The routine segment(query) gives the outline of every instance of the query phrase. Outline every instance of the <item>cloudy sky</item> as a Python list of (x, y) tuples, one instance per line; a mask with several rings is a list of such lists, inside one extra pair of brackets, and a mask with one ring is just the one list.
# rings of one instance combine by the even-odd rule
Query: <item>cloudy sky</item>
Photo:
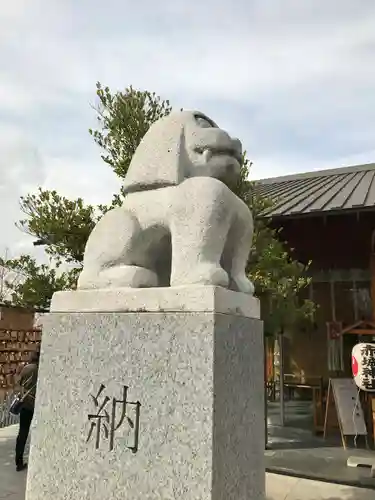
[(0, 250), (7, 246), (15, 254), (29, 248), (30, 241), (14, 228), (14, 222), (19, 219), (18, 200), (20, 195), (35, 190), (39, 185), (57, 190), (69, 197), (82, 196), (91, 203), (107, 202), (119, 185), (115, 176), (100, 158), (100, 152), (86, 130), (95, 123), (95, 115), (89, 104), (95, 103), (95, 84), (98, 80), (114, 89), (121, 89), (131, 84), (136, 88), (154, 91), (177, 107), (198, 108), (210, 115), (224, 128), (241, 139), (254, 163), (252, 178), (258, 178), (375, 161), (375, 2), (371, 0), (208, 0), (197, 2), (185, 0), (78, 0), (14, 0), (2, 3), (0, 10), (0, 201), (1, 215)]

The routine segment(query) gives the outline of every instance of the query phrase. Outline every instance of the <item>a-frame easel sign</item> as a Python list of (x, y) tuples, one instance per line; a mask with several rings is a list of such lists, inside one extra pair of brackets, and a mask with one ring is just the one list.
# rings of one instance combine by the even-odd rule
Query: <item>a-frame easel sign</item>
[(347, 440), (349, 437), (353, 438), (353, 445), (357, 446), (357, 437), (361, 436), (365, 438), (366, 447), (368, 448), (368, 435), (363, 412), (359, 398), (359, 392), (352, 378), (338, 378), (329, 380), (329, 384), (326, 405), (324, 428), (324, 438), (327, 438), (328, 428), (328, 418), (333, 405), (336, 414), (339, 426), (343, 448), (347, 450)]

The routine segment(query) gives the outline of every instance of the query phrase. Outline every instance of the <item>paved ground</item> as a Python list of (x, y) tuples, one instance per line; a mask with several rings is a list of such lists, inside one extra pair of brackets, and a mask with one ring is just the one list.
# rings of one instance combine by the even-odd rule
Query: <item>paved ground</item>
[(10, 426), (0, 429), (0, 500), (23, 500), (25, 495), (26, 477), (26, 471), (18, 472), (15, 471), (14, 454), (15, 441), (18, 429), (17, 425)]
[(339, 485), (284, 476), (273, 474), (267, 474), (267, 487), (266, 500), (374, 500), (374, 490), (365, 489)]
[[(305, 402), (291, 402), (286, 405), (286, 427), (280, 427), (278, 404), (270, 404), (269, 409), (269, 449), (265, 454), (267, 471), (275, 472), (297, 476), (303, 478), (333, 482), (354, 486), (360, 486), (375, 489), (375, 479), (370, 479), (370, 469), (364, 468), (347, 468), (347, 458), (354, 455), (375, 458), (375, 452), (371, 451), (350, 449), (345, 452), (338, 435), (326, 441), (321, 437), (315, 437), (312, 433), (312, 417), (310, 404)], [(375, 490), (372, 495), (375, 497)]]
[[(320, 482), (273, 474), (266, 474), (267, 490), (266, 500), (374, 500), (375, 495), (373, 490), (363, 489)], [(11, 426), (0, 430), (0, 500), (24, 500), (27, 473), (25, 471), (17, 473), (14, 465), (14, 450), (15, 438), (18, 430), (17, 426)]]

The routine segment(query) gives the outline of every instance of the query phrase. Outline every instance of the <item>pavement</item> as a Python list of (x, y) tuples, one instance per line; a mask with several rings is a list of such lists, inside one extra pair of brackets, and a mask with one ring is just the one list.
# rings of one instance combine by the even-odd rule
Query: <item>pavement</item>
[(374, 500), (374, 490), (334, 484), (297, 478), (293, 477), (267, 473), (266, 476), (266, 500), (370, 500)]
[[(18, 430), (18, 425), (12, 425), (0, 429), (0, 500), (24, 500), (25, 494), (27, 471), (17, 472), (15, 471), (14, 455), (15, 443)], [(29, 442), (26, 448), (26, 457), (29, 449)]]
[(353, 468), (347, 466), (347, 459), (351, 456), (370, 458), (375, 460), (375, 451), (351, 448), (347, 450), (343, 449), (339, 434), (332, 435), (326, 440), (312, 434), (312, 418), (311, 403), (303, 401), (292, 401), (285, 404), (285, 426), (280, 426), (279, 407), (278, 403), (271, 403), (268, 410), (269, 448), (265, 453), (266, 471), (302, 478), (374, 489), (373, 495), (375, 500), (375, 479), (370, 477), (370, 468)]
[[(374, 490), (349, 486), (333, 484), (318, 481), (314, 481), (278, 474), (266, 473), (266, 500), (374, 500), (375, 496)], [(24, 500), (27, 475), (27, 471), (16, 472), (14, 462), (14, 451), (15, 441), (18, 429), (18, 425), (14, 425), (0, 429), (0, 500)]]

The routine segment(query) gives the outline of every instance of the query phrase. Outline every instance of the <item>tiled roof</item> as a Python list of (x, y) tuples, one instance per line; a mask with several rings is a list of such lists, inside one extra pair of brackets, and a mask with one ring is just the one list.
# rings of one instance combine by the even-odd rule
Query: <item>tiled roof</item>
[(282, 216), (359, 209), (375, 207), (375, 163), (363, 165), (320, 171), (260, 180), (256, 182), (256, 189), (258, 193), (267, 197), (274, 202), (273, 208), (263, 214), (267, 216)]

